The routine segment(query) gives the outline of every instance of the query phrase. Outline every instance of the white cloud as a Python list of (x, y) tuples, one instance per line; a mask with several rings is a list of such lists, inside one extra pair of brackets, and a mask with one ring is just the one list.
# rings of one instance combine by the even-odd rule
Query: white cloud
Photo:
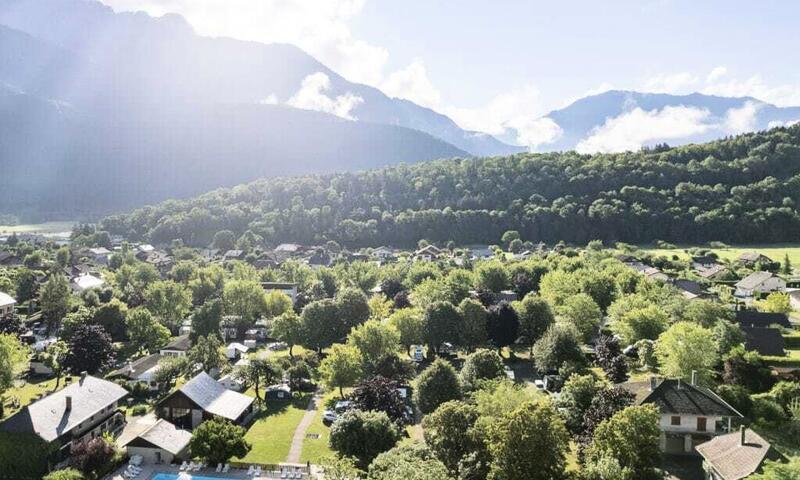
[(701, 92), (707, 94), (734, 97), (750, 96), (762, 101), (780, 106), (796, 106), (800, 105), (800, 85), (791, 85), (787, 84), (781, 85), (771, 86), (766, 83), (760, 75), (754, 75), (744, 80), (732, 79), (725, 81), (707, 84)]
[(434, 86), (428, 77), (426, 68), (421, 59), (416, 59), (406, 67), (391, 74), (384, 80), (380, 86), (381, 90), (389, 96), (407, 99), (412, 101), (420, 105), (432, 108), (439, 108), (441, 101), (441, 94)]
[(351, 114), (352, 110), (364, 100), (360, 97), (348, 92), (348, 93), (334, 97), (327, 96), (327, 93), (330, 89), (330, 80), (328, 76), (321, 72), (307, 76), (302, 82), (300, 89), (287, 101), (287, 105), (297, 108), (309, 110), (314, 110), (332, 114), (350, 120), (356, 120)]
[(563, 134), (563, 130), (555, 121), (548, 117), (542, 117), (529, 120), (525, 119), (518, 119), (509, 123), (509, 126), (515, 129), (517, 133), (517, 143), (525, 146), (532, 150), (534, 150), (541, 145), (549, 144), (558, 140)]
[(710, 84), (715, 82), (727, 74), (728, 71), (726, 67), (722, 66), (718, 66), (713, 69), (706, 77), (706, 83)]
[(659, 110), (645, 111), (638, 107), (617, 117), (607, 119), (603, 125), (594, 129), (588, 138), (583, 140), (577, 145), (576, 150), (581, 153), (608, 152), (615, 152), (640, 149), (644, 145), (659, 141), (663, 141), (676, 138), (682, 138), (706, 132), (712, 126), (707, 123), (710, 116), (709, 110), (691, 107), (677, 106), (669, 106)]
[(730, 133), (738, 134), (748, 132), (755, 130), (757, 121), (757, 113), (763, 105), (752, 101), (747, 101), (742, 107), (729, 109), (726, 113), (724, 121), (724, 128)]
[(276, 105), (280, 102), (279, 101), (275, 93), (271, 94), (267, 97), (261, 100), (259, 103), (263, 105)]
[(796, 120), (788, 121), (772, 121), (768, 123), (768, 128), (770, 129), (778, 127), (790, 127), (792, 126), (800, 123), (800, 119)]
[(697, 77), (688, 72), (681, 72), (673, 74), (662, 74), (651, 77), (646, 80), (644, 87), (646, 92), (661, 93), (668, 93), (672, 94), (686, 91), (699, 82)]

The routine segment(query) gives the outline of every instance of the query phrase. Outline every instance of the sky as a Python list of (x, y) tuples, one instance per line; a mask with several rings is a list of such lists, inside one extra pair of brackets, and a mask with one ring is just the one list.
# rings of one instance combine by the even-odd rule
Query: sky
[[(615, 89), (684, 94), (696, 92), (729, 96), (751, 96), (781, 106), (800, 106), (800, 71), (797, 67), (797, 52), (800, 45), (800, 2), (767, 0), (757, 2), (733, 0), (611, 0), (607, 1), (459, 0), (101, 0), (118, 11), (143, 10), (157, 17), (169, 12), (183, 15), (200, 34), (249, 40), (294, 43), (349, 80), (376, 86), (391, 96), (406, 98), (451, 116), (461, 127), (499, 135), (509, 125), (522, 131), (542, 115), (589, 94)], [(538, 125), (528, 131), (546, 131), (547, 125)]]

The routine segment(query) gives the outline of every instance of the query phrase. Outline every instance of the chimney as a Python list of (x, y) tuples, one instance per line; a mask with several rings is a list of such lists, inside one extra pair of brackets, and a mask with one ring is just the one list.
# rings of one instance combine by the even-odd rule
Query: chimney
[(691, 384), (692, 386), (696, 386), (697, 384), (697, 372), (696, 370), (692, 370), (691, 375)]
[(682, 386), (682, 383), (680, 378), (677, 378), (677, 384), (676, 389), (680, 390)]
[(65, 398), (66, 402), (66, 410), (67, 412), (71, 411), (72, 405), (72, 397), (69, 395), (68, 394)]
[(654, 391), (657, 386), (657, 377), (653, 376), (651, 376), (650, 379), (650, 391)]
[(740, 445), (743, 446), (745, 445), (746, 433), (746, 428), (743, 424), (741, 427), (740, 425)]

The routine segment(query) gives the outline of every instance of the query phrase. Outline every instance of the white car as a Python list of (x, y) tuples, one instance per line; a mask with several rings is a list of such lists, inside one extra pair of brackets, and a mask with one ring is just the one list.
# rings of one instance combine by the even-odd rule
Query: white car
[(534, 382), (535, 387), (540, 390), (543, 391), (545, 390), (545, 385), (542, 379), (535, 379)]
[(322, 417), (323, 423), (327, 425), (334, 423), (338, 418), (338, 414), (334, 411), (330, 410), (325, 410)]

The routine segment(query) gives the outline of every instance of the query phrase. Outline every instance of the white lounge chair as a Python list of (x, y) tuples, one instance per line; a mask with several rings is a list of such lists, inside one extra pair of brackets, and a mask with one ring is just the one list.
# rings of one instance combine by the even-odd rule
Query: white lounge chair
[(254, 473), (255, 469), (253, 465), (250, 465), (250, 466), (247, 472), (247, 476), (252, 476)]
[(187, 469), (189, 465), (189, 462), (185, 461), (184, 460), (179, 468), (180, 471), (183, 471)]
[(254, 475), (254, 477), (260, 477), (262, 472), (262, 468), (261, 466), (257, 466)]
[(203, 467), (204, 469), (204, 464), (201, 462), (199, 462), (195, 464), (195, 467), (193, 471), (198, 472), (196, 471), (200, 471)]
[(281, 473), (281, 474), (280, 478), (283, 479), (287, 479), (288, 477), (287, 478), (287, 474), (286, 472), (282, 470)]
[(222, 471), (223, 465), (222, 463), (218, 463), (218, 464), (215, 471), (217, 472), (215, 473), (220, 473)]
[(230, 464), (226, 463), (223, 468), (222, 471), (222, 473), (228, 473), (230, 469)]

